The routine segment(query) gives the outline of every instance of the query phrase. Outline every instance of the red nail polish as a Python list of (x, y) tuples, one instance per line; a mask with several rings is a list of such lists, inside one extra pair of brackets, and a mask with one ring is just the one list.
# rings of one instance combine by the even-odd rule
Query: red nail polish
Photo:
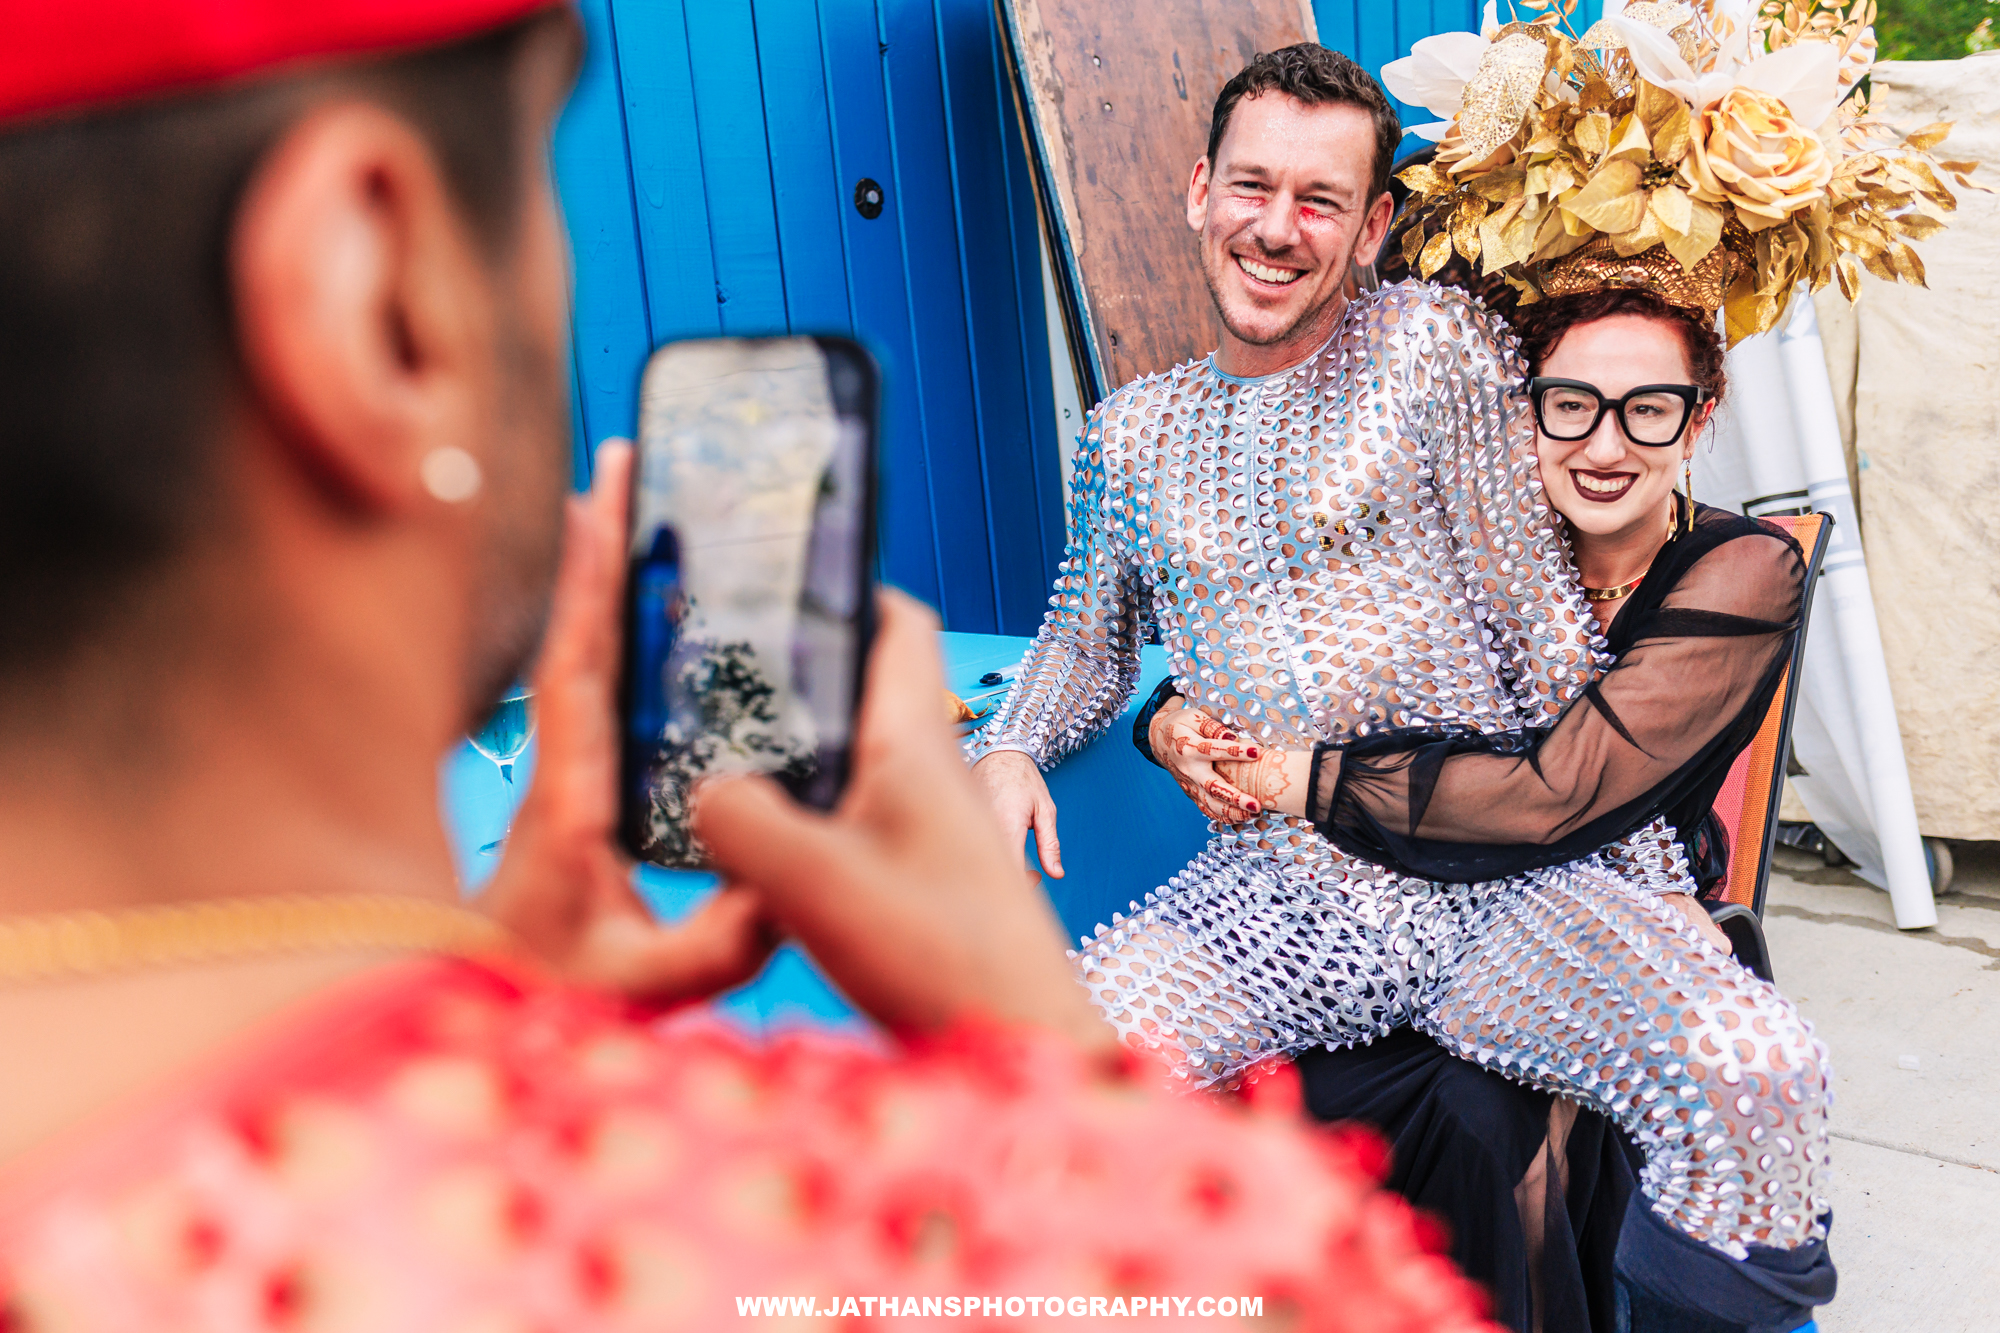
[(1252, 746), (1247, 748), (1246, 753), (1246, 757), (1250, 759), (1255, 759), (1260, 757), (1260, 752), (1256, 747)]

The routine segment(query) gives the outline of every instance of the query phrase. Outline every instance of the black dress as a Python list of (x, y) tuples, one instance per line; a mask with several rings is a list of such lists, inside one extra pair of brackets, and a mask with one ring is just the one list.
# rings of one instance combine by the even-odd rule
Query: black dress
[[(1445, 882), (1481, 882), (1578, 859), (1663, 815), (1674, 825), (1702, 889), (1716, 882), (1728, 863), (1727, 839), (1711, 808), (1735, 758), (1753, 738), (1779, 685), (1800, 621), (1805, 562), (1796, 541), (1773, 525), (1696, 504), (1691, 529), (1668, 542), (1606, 631), (1614, 666), (1551, 726), (1495, 735), (1435, 727), (1394, 730), (1315, 752), (1311, 816), (1324, 835), (1349, 852), (1401, 872)], [(1362, 1047), (1311, 1050), (1298, 1058), (1308, 1107), (1318, 1119), (1367, 1123), (1386, 1135), (1394, 1152), (1388, 1185), (1446, 1223), (1453, 1259), (1490, 1292), (1494, 1319), (1515, 1330), (1612, 1330), (1618, 1326), (1615, 1267), (1621, 1224), (1636, 1187), (1637, 1152), (1604, 1118), (1467, 1062), (1406, 1027)], [(1153, 711), (1174, 693), (1167, 682), (1134, 725), (1135, 745), (1152, 758), (1146, 732)]]

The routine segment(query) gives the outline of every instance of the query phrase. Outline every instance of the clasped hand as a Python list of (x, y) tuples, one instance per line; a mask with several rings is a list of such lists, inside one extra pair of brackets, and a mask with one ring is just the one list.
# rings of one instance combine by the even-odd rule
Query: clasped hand
[(1306, 815), (1312, 755), (1309, 750), (1275, 748), (1246, 741), (1213, 716), (1176, 698), (1161, 707), (1150, 723), (1148, 738), (1155, 757), (1208, 818), (1224, 823), (1241, 823), (1269, 810), (1298, 817)]

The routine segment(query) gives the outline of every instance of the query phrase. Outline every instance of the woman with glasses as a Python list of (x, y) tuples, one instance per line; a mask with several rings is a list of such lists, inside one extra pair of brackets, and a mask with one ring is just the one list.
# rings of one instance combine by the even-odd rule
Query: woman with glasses
[[(1728, 943), (1690, 896), (1665, 895), (1652, 910), (1592, 854), (1664, 814), (1703, 887), (1728, 864), (1711, 808), (1733, 761), (1755, 734), (1777, 690), (1800, 623), (1805, 564), (1797, 544), (1779, 528), (1696, 503), (1675, 487), (1724, 390), (1723, 349), (1709, 316), (1650, 289), (1609, 285), (1540, 302), (1517, 315), (1542, 483), (1564, 526), (1611, 664), (1552, 725), (1500, 734), (1437, 726), (1397, 729), (1240, 762), (1207, 760), (1203, 743), (1235, 738), (1164, 685), (1141, 741), (1217, 819), (1239, 821), (1264, 808), (1304, 817), (1343, 851), (1389, 870), (1507, 899), (1500, 913), (1473, 908), (1478, 938), (1432, 977), (1432, 1006), (1376, 1041), (1299, 1055), (1311, 1105), (1323, 1118), (1367, 1120), (1391, 1135), (1397, 1156), (1393, 1183), (1453, 1225), (1456, 1257), (1495, 1291), (1498, 1316), (1518, 1329), (1608, 1326), (1612, 1261), (1677, 1290), (1682, 1311), (1731, 1312), (1734, 1323), (1790, 1329), (1831, 1294), (1832, 1270), (1815, 1219), (1728, 1262), (1636, 1194), (1605, 1123), (1615, 1121), (1647, 1147), (1649, 1179), (1662, 1175), (1661, 1128), (1715, 1126), (1693, 1151), (1709, 1167), (1746, 1167), (1746, 1215), (1779, 1191), (1750, 1178), (1792, 1153), (1792, 1169), (1815, 1175), (1824, 1149), (1823, 1110), (1806, 1129), (1771, 1079), (1736, 1073), (1661, 1118), (1630, 1071), (1674, 1061), (1668, 1081), (1707, 1080), (1751, 1048), (1731, 1049), (1734, 1030), (1807, 1032), (1793, 1008), (1727, 957)], [(1687, 1042), (1685, 1016), (1624, 1001), (1633, 972), (1684, 971), (1686, 1001), (1728, 1012), (1725, 1031)], [(1581, 1029), (1596, 1055), (1563, 1058), (1563, 1032)]]

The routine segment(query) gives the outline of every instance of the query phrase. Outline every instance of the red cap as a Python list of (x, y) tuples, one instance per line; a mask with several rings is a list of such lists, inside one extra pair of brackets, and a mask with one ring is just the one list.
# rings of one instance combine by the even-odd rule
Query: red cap
[(297, 62), (423, 47), (470, 36), (553, 6), (556, 0), (0, 0), (0, 120), (11, 120), (210, 84)]

